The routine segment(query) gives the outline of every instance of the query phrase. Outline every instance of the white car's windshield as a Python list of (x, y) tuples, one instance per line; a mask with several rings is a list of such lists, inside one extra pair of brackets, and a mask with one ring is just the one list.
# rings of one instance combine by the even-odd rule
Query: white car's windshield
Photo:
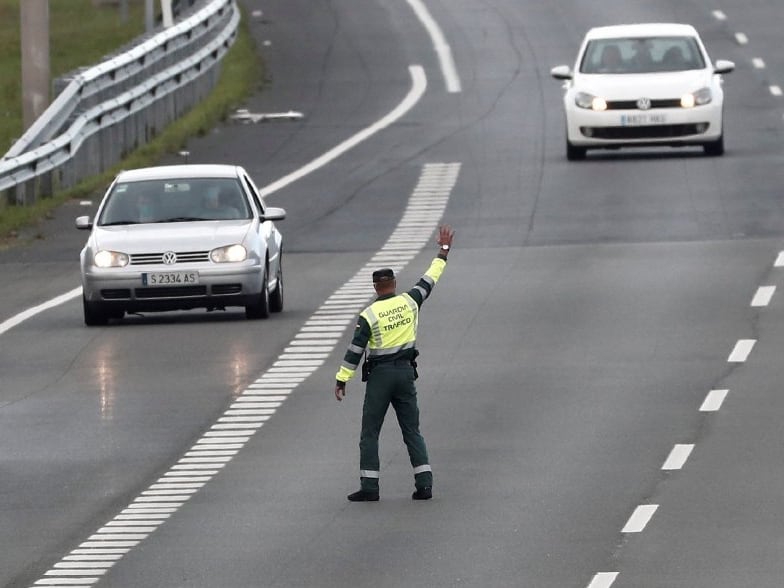
[(705, 62), (696, 40), (692, 37), (639, 37), (637, 38), (619, 38), (597, 39), (589, 41), (581, 62), (579, 72), (586, 74), (631, 74), (682, 71), (705, 68)]
[(238, 182), (234, 179), (210, 178), (155, 180), (132, 182), (117, 182), (109, 195), (98, 222), (99, 226), (133, 224), (220, 220), (247, 219), (251, 217), (249, 206)]

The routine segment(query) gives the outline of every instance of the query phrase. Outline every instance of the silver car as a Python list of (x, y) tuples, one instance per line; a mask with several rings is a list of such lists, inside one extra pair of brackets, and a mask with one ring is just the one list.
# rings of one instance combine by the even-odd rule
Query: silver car
[(76, 219), (77, 228), (92, 231), (80, 255), (85, 325), (105, 325), (109, 319), (120, 319), (126, 313), (201, 308), (212, 310), (235, 306), (244, 307), (247, 318), (267, 318), (270, 312), (280, 312), (283, 307), (282, 238), (273, 221), (285, 219), (285, 209), (266, 206), (252, 180), (243, 168), (230, 165), (177, 165), (146, 168), (121, 172), (112, 183), (100, 204), (94, 221), (87, 215)]

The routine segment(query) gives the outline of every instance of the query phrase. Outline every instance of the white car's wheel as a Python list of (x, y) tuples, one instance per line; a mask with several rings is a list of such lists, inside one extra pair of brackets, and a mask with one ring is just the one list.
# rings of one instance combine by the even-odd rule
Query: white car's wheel
[(723, 134), (715, 141), (703, 144), (703, 148), (705, 155), (710, 156), (720, 156), (724, 154), (724, 140)]
[(108, 324), (109, 315), (100, 303), (87, 301), (83, 295), (83, 301), (84, 323), (88, 326), (100, 326)]
[(567, 160), (571, 161), (582, 160), (586, 158), (587, 149), (583, 147), (574, 146), (567, 138), (566, 143), (566, 152)]

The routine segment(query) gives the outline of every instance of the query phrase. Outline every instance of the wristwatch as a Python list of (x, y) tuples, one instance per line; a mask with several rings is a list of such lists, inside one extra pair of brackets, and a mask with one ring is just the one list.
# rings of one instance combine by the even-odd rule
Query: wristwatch
[(440, 247), (441, 250), (447, 252), (445, 251), (449, 251), (450, 247), (448, 244), (441, 244)]

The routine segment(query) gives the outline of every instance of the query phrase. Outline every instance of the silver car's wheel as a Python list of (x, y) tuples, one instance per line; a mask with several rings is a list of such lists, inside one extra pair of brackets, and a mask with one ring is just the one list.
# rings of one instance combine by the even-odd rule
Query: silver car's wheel
[(284, 302), (283, 277), (282, 264), (282, 253), (279, 257), (277, 274), (276, 279), (276, 286), (270, 295), (270, 312), (280, 312), (283, 310)]
[(265, 268), (262, 278), (262, 288), (256, 300), (252, 304), (245, 306), (246, 318), (251, 319), (264, 319), (269, 317), (270, 301), (270, 296), (268, 286), (268, 268)]
[(84, 321), (86, 326), (96, 326), (107, 325), (109, 317), (107, 313), (100, 303), (92, 302), (87, 301), (83, 295), (83, 301)]

